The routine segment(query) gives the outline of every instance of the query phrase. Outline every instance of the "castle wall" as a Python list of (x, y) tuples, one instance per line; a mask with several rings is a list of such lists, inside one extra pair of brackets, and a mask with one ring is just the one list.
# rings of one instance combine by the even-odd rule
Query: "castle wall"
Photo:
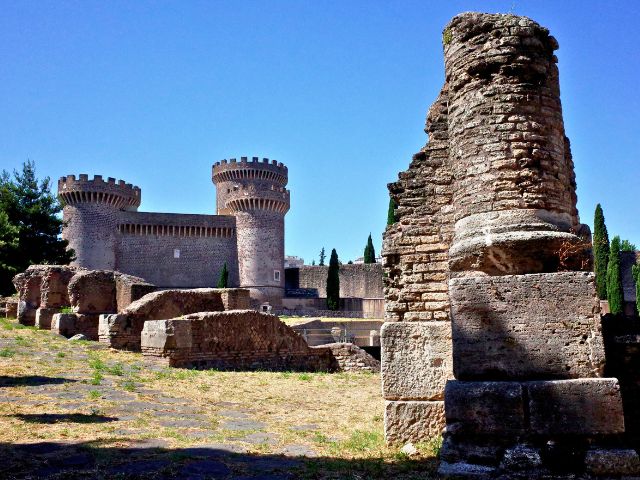
[[(383, 278), (382, 265), (378, 263), (373, 264), (351, 264), (341, 265), (339, 270), (340, 286), (340, 297), (345, 298), (349, 297), (354, 298), (383, 298), (383, 286), (382, 282)], [(326, 297), (326, 287), (328, 271), (328, 266), (302, 266), (302, 267), (286, 270), (297, 270), (297, 285), (291, 288), (312, 289), (317, 290), (319, 297)]]
[[(237, 286), (239, 282), (235, 226), (235, 217), (206, 215), (136, 212), (120, 212), (117, 229), (118, 241), (116, 257), (116, 269), (124, 273), (140, 277), (161, 287), (215, 287), (225, 261), (229, 272), (229, 286)], [(175, 250), (180, 251), (177, 258)]]

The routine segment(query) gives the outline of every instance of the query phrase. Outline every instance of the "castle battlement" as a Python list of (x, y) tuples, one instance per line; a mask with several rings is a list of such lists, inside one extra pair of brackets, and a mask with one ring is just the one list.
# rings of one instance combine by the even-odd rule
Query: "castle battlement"
[(74, 205), (82, 203), (100, 203), (110, 205), (118, 209), (135, 209), (141, 204), (141, 188), (109, 176), (105, 182), (102, 175), (95, 175), (91, 180), (87, 174), (80, 174), (77, 179), (75, 175), (69, 175), (60, 177), (58, 181), (58, 195), (61, 201), (66, 205)]
[(214, 164), (212, 170), (212, 179), (214, 183), (231, 182), (246, 180), (271, 181), (284, 186), (288, 183), (288, 169), (283, 163), (265, 158), (261, 160), (257, 157), (252, 157), (251, 161), (246, 157), (241, 157), (239, 163), (234, 157), (228, 161), (225, 159)]

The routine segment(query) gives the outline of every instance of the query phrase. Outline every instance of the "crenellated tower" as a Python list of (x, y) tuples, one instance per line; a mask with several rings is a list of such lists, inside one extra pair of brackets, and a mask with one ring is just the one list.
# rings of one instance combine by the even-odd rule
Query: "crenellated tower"
[(290, 192), (285, 188), (288, 181), (288, 170), (286, 166), (274, 160), (265, 159), (261, 161), (255, 156), (250, 162), (246, 157), (242, 157), (239, 163), (234, 158), (215, 163), (212, 170), (212, 180), (216, 186), (217, 215), (232, 215), (236, 217), (237, 245), (239, 265), (240, 286), (251, 290), (251, 298), (257, 302), (269, 301), (272, 305), (280, 305), (284, 292), (284, 217), (290, 207)]
[(58, 195), (63, 205), (63, 219), (66, 224), (62, 234), (63, 238), (69, 241), (69, 246), (75, 250), (76, 259), (72, 264), (91, 269), (116, 269), (117, 230), (118, 212), (123, 210), (136, 211), (141, 202), (141, 188), (110, 177), (105, 181), (102, 176), (96, 174), (92, 180), (85, 174), (80, 174), (78, 178), (73, 175), (61, 177), (58, 182)]

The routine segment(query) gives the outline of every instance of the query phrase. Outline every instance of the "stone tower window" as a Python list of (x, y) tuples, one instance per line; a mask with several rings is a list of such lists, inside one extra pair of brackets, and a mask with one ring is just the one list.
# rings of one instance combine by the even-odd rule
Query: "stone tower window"
[(278, 270), (274, 270), (274, 281), (280, 281), (280, 271)]
[(180, 253), (181, 253), (180, 249), (174, 249), (173, 252), (173, 257), (177, 259), (178, 258), (180, 258)]

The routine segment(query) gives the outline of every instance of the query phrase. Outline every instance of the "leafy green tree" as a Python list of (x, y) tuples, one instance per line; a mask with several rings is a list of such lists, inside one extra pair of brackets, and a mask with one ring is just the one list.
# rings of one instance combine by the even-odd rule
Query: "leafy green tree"
[(319, 257), (319, 266), (324, 266), (325, 264), (325, 257), (326, 259), (325, 249), (326, 248), (322, 247)]
[(635, 252), (637, 249), (636, 245), (630, 242), (629, 240), (625, 239), (626, 240), (622, 240), (620, 248), (621, 251), (628, 251)]
[[(6, 217), (4, 230), (7, 235), (15, 235), (17, 229), (17, 242), (9, 241), (2, 249), (2, 255), (5, 260), (1, 262), (4, 266), (0, 268), (0, 294), (9, 294), (14, 291), (11, 279), (15, 273), (23, 271), (31, 264), (67, 264), (75, 258), (73, 250), (67, 250), (68, 242), (60, 238), (63, 223), (59, 216), (62, 209), (55, 195), (51, 192), (50, 181), (48, 177), (39, 182), (36, 177), (35, 164), (30, 160), (23, 164), (21, 172), (14, 171), (12, 176), (5, 170), (0, 175), (0, 210)], [(12, 228), (7, 228), (7, 223)]]
[(392, 225), (397, 222), (397, 218), (395, 214), (395, 210), (396, 206), (394, 199), (390, 196), (388, 210), (387, 225)]
[(340, 301), (340, 291), (339, 268), (339, 262), (337, 253), (335, 249), (332, 249), (329, 264), (326, 289), (327, 297), (327, 306), (328, 310), (338, 310)]
[(594, 269), (596, 277), (596, 287), (599, 298), (603, 300), (607, 299), (607, 270), (609, 259), (609, 254), (610, 250), (609, 239), (602, 208), (599, 203), (595, 208), (593, 242), (594, 258)]
[[(5, 212), (0, 211), (0, 278), (3, 282), (8, 281), (16, 274), (19, 273), (16, 267), (12, 263), (12, 257), (19, 244), (19, 232), (18, 228), (10, 223), (8, 216)], [(3, 293), (10, 293), (8, 287)]]
[(609, 256), (609, 261), (607, 269), (607, 296), (609, 304), (609, 309), (612, 314), (618, 314), (623, 312), (624, 303), (623, 290), (621, 278), (620, 263), (620, 240), (619, 236), (615, 236), (612, 241), (611, 244)]
[(367, 244), (364, 250), (364, 262), (365, 264), (376, 263), (376, 260), (375, 249), (373, 245), (371, 234), (369, 234)]
[(217, 288), (228, 288), (228, 280), (229, 274), (227, 266), (227, 263), (225, 262), (222, 269), (220, 273), (220, 276), (217, 284)]
[(638, 313), (639, 316), (640, 314), (640, 265), (633, 265), (632, 267), (632, 271), (633, 277), (635, 281), (636, 299), (636, 309)]

